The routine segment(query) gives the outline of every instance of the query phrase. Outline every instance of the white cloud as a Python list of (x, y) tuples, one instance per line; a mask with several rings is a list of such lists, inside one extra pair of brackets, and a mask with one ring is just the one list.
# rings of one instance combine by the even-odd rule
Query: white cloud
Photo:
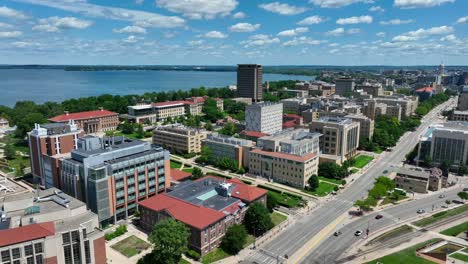
[(226, 38), (229, 36), (221, 32), (217, 31), (211, 31), (206, 33), (203, 35), (207, 38), (214, 38), (221, 39)]
[(236, 19), (242, 19), (246, 17), (246, 14), (243, 12), (238, 12), (234, 14), (233, 15), (232, 17)]
[(464, 16), (466, 17), (462, 17), (457, 20), (457, 23), (462, 24), (468, 23), (468, 16)]
[(170, 28), (181, 27), (185, 25), (185, 20), (176, 16), (166, 16), (150, 12), (128, 9), (103, 6), (88, 3), (84, 1), (78, 1), (71, 4), (68, 2), (61, 0), (14, 0), (14, 1), (45, 6), (58, 9), (91, 17), (103, 18), (107, 19), (125, 21), (130, 21), (139, 26), (145, 27)]
[(298, 27), (298, 28), (282, 31), (277, 34), (278, 36), (285, 37), (289, 37), (296, 36), (300, 34), (308, 32), (308, 28), (306, 27)]
[(344, 34), (345, 32), (344, 28), (336, 28), (336, 29), (326, 32), (326, 35), (335, 36), (340, 36)]
[(299, 25), (309, 25), (318, 24), (324, 22), (326, 19), (316, 15), (312, 16), (310, 16), (302, 20), (297, 23)]
[(385, 37), (386, 35), (386, 33), (384, 32), (380, 32), (376, 33), (376, 36), (379, 37)]
[(133, 35), (128, 36), (125, 40), (124, 38), (123, 42), (128, 43), (134, 43), (138, 42), (138, 41), (143, 39), (144, 38), (140, 38)]
[(295, 37), (291, 40), (287, 41), (283, 43), (283, 46), (289, 46), (306, 45), (319, 45), (325, 42), (326, 41), (316, 40), (303, 36), (299, 37)]
[(9, 8), (5, 6), (0, 6), (0, 17), (3, 17), (15, 19), (26, 19), (29, 17), (22, 12), (14, 9)]
[(15, 41), (17, 42), (13, 42), (12, 45), (17, 48), (24, 48), (28, 47), (33, 46), (33, 43), (24, 41)]
[(385, 21), (381, 21), (380, 24), (383, 25), (399, 25), (412, 23), (415, 21), (411, 19), (405, 20), (397, 19), (393, 19), (391, 20)]
[(259, 7), (265, 10), (282, 15), (295, 15), (303, 13), (308, 10), (308, 9), (304, 7), (300, 7), (278, 2), (271, 2), (273, 3), (261, 4), (260, 3)]
[(32, 29), (35, 30), (49, 32), (58, 32), (65, 29), (84, 29), (90, 27), (93, 23), (92, 21), (84, 20), (79, 19), (74, 17), (59, 17), (55, 16), (44, 19), (39, 19), (39, 24), (34, 26)]
[(310, 2), (323, 8), (338, 8), (350, 5), (356, 3), (371, 3), (375, 2), (372, 0), (311, 0), (308, 2)]
[(327, 46), (331, 47), (337, 47), (340, 45), (337, 43), (332, 43)]
[(373, 12), (383, 12), (386, 10), (379, 6), (374, 6), (368, 9), (370, 10), (368, 11)]
[(258, 34), (249, 37), (249, 40), (243, 41), (239, 43), (243, 45), (247, 48), (253, 46), (262, 46), (271, 44), (280, 43), (280, 39), (275, 37), (276, 38), (272, 38), (271, 36), (263, 34)]
[(447, 3), (453, 3), (456, 1), (454, 0), (395, 0), (394, 2), (394, 6), (402, 8), (408, 8), (406, 9), (415, 8), (421, 8), (438, 6)]
[(203, 40), (192, 40), (194, 41), (190, 41), (187, 43), (191, 46), (198, 46), (204, 44), (205, 41)]
[(334, 54), (338, 53), (340, 50), (338, 49), (333, 49), (329, 51), (329, 53)]
[(14, 38), (19, 37), (23, 34), (22, 33), (21, 31), (7, 31), (3, 32), (0, 32), (0, 38)]
[(238, 4), (237, 0), (174, 0), (156, 0), (156, 6), (163, 8), (175, 13), (180, 13), (185, 16), (191, 19), (211, 19), (215, 18), (219, 16), (226, 16), (230, 14), (236, 8)]
[(238, 23), (230, 27), (230, 31), (235, 32), (251, 32), (255, 31), (259, 29), (261, 25), (259, 24), (242, 23)]
[(367, 16), (357, 16), (346, 18), (341, 18), (336, 21), (336, 23), (341, 25), (354, 24), (358, 24), (362, 23), (369, 24), (373, 22), (373, 20), (372, 16), (365, 15)]
[(118, 33), (123, 33), (140, 34), (146, 34), (147, 32), (145, 28), (137, 26), (126, 26), (126, 27), (119, 29), (113, 29), (113, 32)]
[(401, 35), (394, 37), (392, 40), (392, 41), (397, 42), (405, 42), (414, 41), (418, 39), (417, 37), (408, 36), (402, 35)]
[(0, 23), (0, 29), (12, 29), (13, 27), (13, 25), (1, 22)]
[(448, 35), (444, 37), (443, 37), (439, 40), (442, 41), (457, 42), (458, 40), (458, 39), (455, 35), (451, 34), (449, 35)]
[(452, 27), (448, 26), (441, 26), (439, 27), (435, 27), (427, 29), (420, 28), (420, 29), (413, 31), (407, 32), (401, 35), (397, 36), (393, 38), (393, 41), (400, 42), (416, 41), (416, 40), (430, 36), (439, 35), (444, 35), (452, 33), (454, 30)]

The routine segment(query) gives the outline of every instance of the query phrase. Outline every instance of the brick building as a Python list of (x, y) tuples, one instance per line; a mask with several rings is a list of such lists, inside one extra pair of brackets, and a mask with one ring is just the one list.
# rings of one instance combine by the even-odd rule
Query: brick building
[(91, 111), (74, 113), (70, 113), (66, 112), (65, 114), (54, 117), (48, 120), (54, 123), (66, 123), (72, 120), (77, 124), (78, 128), (83, 129), (87, 133), (93, 133), (111, 131), (116, 130), (119, 124), (118, 113), (113, 112), (102, 109)]

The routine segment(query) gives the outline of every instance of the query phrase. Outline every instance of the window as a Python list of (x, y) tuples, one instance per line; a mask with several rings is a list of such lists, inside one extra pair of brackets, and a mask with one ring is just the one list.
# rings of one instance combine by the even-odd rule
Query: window
[(43, 255), (42, 254), (40, 255), (36, 255), (36, 264), (43, 264), (44, 263), (43, 260)]
[(37, 243), (33, 246), (35, 247), (35, 254), (38, 254), (43, 253), (43, 247), (42, 243)]
[(69, 245), (65, 246), (64, 248), (65, 264), (73, 264), (72, 259), (71, 246)]
[(63, 244), (69, 244), (70, 242), (70, 234), (68, 233), (63, 233), (62, 236)]
[(1, 258), (3, 262), (8, 261), (10, 261), (10, 251), (8, 250), (4, 250), (6, 251), (2, 251), (1, 254)]
[(74, 263), (76, 264), (80, 264), (81, 262), (81, 261), (80, 244), (78, 243), (74, 243), (73, 246), (73, 255)]
[(26, 245), (24, 248), (25, 252), (25, 256), (29, 256), (33, 255), (33, 246), (31, 245)]
[(72, 231), (72, 240), (73, 242), (78, 241), (80, 240), (79, 235), (79, 231), (75, 230), (76, 231)]
[(14, 248), (13, 247), (12, 252), (13, 259), (17, 259), (21, 257), (21, 252), (20, 248)]
[(34, 257), (28, 257), (27, 260), (27, 264), (34, 264)]
[(84, 242), (85, 253), (86, 263), (86, 264), (91, 263), (91, 256), (89, 242), (88, 240)]

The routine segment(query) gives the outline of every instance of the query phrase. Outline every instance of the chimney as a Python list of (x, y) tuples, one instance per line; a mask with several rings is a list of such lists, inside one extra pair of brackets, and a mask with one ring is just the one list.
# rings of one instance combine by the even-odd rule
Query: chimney
[(103, 107), (99, 107), (99, 110), (102, 111), (105, 109)]
[(69, 111), (65, 111), (65, 115), (69, 116), (67, 115), (69, 115)]

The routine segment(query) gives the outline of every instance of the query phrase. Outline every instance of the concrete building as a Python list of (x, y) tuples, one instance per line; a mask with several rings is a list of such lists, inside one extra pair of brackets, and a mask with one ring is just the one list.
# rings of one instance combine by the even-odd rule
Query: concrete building
[(463, 111), (468, 110), (468, 86), (463, 86), (460, 93), (458, 97), (458, 101), (457, 110)]
[(379, 103), (383, 103), (387, 105), (388, 106), (401, 106), (401, 118), (404, 119), (411, 117), (414, 114), (419, 102), (419, 98), (416, 96), (391, 96), (387, 97), (380, 97), (375, 99)]
[(459, 121), (468, 122), (468, 111), (466, 111), (454, 110), (450, 116), (449, 115), (449, 120), (454, 121)]
[(127, 107), (128, 113), (128, 118), (134, 122), (139, 124), (143, 124), (147, 123), (152, 124), (157, 122), (157, 115), (155, 109), (152, 104), (138, 104), (136, 105)]
[(251, 131), (261, 132), (262, 133), (273, 134), (282, 130), (283, 107), (283, 103), (263, 102), (250, 105), (246, 106), (246, 130)]
[(55, 123), (67, 123), (72, 119), (76, 124), (79, 129), (83, 129), (85, 133), (96, 133), (101, 132), (112, 131), (116, 130), (119, 124), (119, 120), (118, 113), (113, 112), (100, 108), (100, 110), (91, 111), (74, 113), (70, 113), (66, 112), (65, 114), (54, 117), (49, 119), (50, 122)]
[(171, 125), (161, 126), (157, 127), (153, 132), (153, 144), (160, 145), (174, 153), (200, 153), (202, 148), (202, 140), (206, 139), (208, 132), (204, 130), (186, 127), (180, 124), (169, 124)]
[(355, 155), (359, 146), (360, 123), (347, 118), (329, 117), (324, 117), (311, 123), (310, 126), (310, 131), (319, 133), (323, 135), (321, 138), (321, 150), (323, 154), (338, 156), (343, 161)]
[(0, 213), (1, 217), (0, 228), (0, 252), (1, 256), (0, 263), (20, 264), (25, 263), (60, 263), (67, 264), (80, 263), (103, 264), (107, 263), (104, 234), (99, 228), (97, 215), (88, 210), (85, 204), (65, 194), (56, 188), (52, 188), (42, 191), (30, 191), (11, 181), (0, 183), (3, 188), (11, 188), (5, 192), (0, 192)]
[(61, 188), (60, 174), (60, 167), (61, 159), (70, 155), (71, 151), (77, 148), (78, 139), (84, 136), (84, 131), (78, 128), (74, 121), (70, 120), (67, 124), (62, 123), (36, 124), (34, 129), (28, 133), (28, 140), (31, 169), (31, 172), (35, 181), (46, 188), (56, 187), (57, 188)]
[(238, 97), (252, 98), (253, 102), (258, 102), (262, 100), (263, 96), (263, 84), (262, 79), (263, 73), (263, 69), (261, 65), (253, 64), (239, 64), (237, 70), (237, 93)]
[(137, 208), (137, 202), (165, 191), (170, 185), (170, 170), (169, 152), (158, 146), (152, 145), (148, 142), (120, 137), (106, 137), (102, 138), (87, 136), (78, 140), (78, 148), (71, 153), (71, 158), (62, 160), (61, 173), (63, 191), (72, 196), (84, 201), (90, 209), (98, 215), (100, 225), (104, 226), (124, 219), (133, 214)]
[(335, 93), (336, 94), (342, 96), (348, 96), (352, 94), (354, 92), (355, 88), (355, 84), (354, 79), (350, 78), (341, 78), (336, 80)]
[(387, 111), (387, 105), (383, 103), (379, 103), (374, 99), (370, 99), (372, 100), (366, 100), (363, 105), (362, 110), (363, 114), (369, 118), (375, 120), (377, 116), (382, 115), (386, 115)]
[(253, 141), (241, 139), (236, 138), (223, 135), (215, 133), (208, 134), (207, 138), (203, 140), (202, 145), (210, 148), (212, 152), (211, 160), (216, 160), (216, 158), (228, 158), (235, 161), (239, 164), (239, 167), (248, 167), (249, 156), (249, 152), (255, 144)]
[(363, 115), (346, 115), (345, 118), (348, 118), (356, 122), (360, 122), (359, 136), (360, 140), (368, 140), (372, 139), (374, 133), (375, 121)]
[(248, 207), (251, 203), (259, 202), (266, 206), (267, 191), (259, 188), (247, 185), (237, 179), (227, 180), (212, 176), (208, 176), (195, 181), (188, 181), (175, 186), (171, 191), (140, 202), (139, 206), (141, 213), (140, 223), (143, 228), (148, 231), (152, 230), (155, 224), (164, 219), (172, 218), (185, 224), (189, 230), (189, 247), (202, 255), (202, 256), (216, 249), (220, 244), (228, 228), (234, 224), (240, 224), (243, 220)]
[(289, 98), (281, 100), (281, 102), (283, 105), (283, 112), (285, 113), (289, 113), (300, 114), (301, 112), (310, 108), (310, 104), (307, 103), (307, 98), (303, 97), (297, 97), (295, 98)]
[(254, 149), (250, 152), (249, 173), (256, 176), (260, 176), (278, 182), (286, 183), (303, 189), (307, 184), (308, 180), (312, 175), (317, 174), (318, 166), (318, 156), (320, 151), (319, 147), (320, 143), (320, 134), (316, 133), (311, 133), (304, 129), (298, 129), (294, 130), (286, 130), (275, 135), (259, 138), (257, 144), (258, 148)]
[(422, 193), (427, 193), (428, 190), (433, 191), (437, 191), (446, 186), (446, 177), (442, 177), (442, 172), (439, 168), (434, 168), (430, 170), (425, 170), (421, 168), (415, 167), (402, 167), (398, 171), (394, 180), (397, 188), (403, 189), (409, 192)]
[(185, 116), (187, 112), (186, 111), (186, 106), (185, 101), (181, 100), (177, 101), (173, 101), (163, 102), (153, 103), (152, 106), (153, 106), (156, 117), (156, 121), (159, 122), (167, 120), (169, 118), (173, 119), (181, 116)]
[(376, 97), (383, 96), (384, 92), (384, 90), (381, 84), (379, 83), (373, 83), (365, 82), (365, 83), (358, 85), (356, 85), (355, 89), (357, 90), (361, 90), (368, 94), (374, 96), (372, 97)]

